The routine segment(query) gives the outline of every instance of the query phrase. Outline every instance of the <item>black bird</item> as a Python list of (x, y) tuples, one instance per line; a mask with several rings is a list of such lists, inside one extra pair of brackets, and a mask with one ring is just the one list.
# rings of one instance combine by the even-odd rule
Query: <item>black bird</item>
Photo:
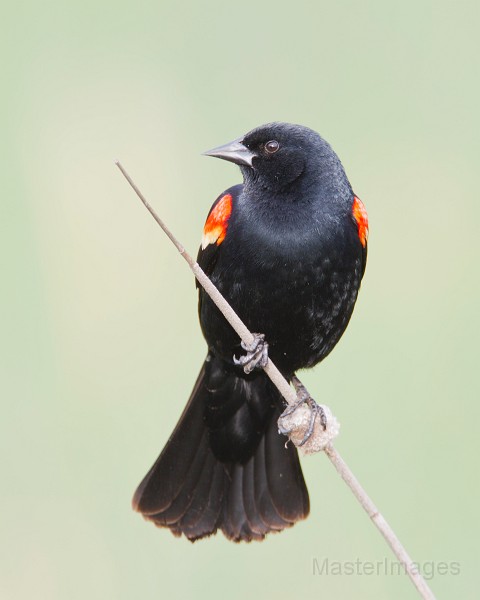
[(278, 433), (277, 421), (285, 405), (280, 395), (261, 368), (267, 353), (289, 381), (299, 369), (312, 367), (328, 355), (343, 334), (351, 316), (365, 268), (367, 252), (368, 219), (363, 205), (353, 192), (340, 161), (328, 143), (310, 128), (284, 123), (272, 123), (258, 127), (237, 140), (205, 153), (239, 164), (245, 182), (222, 193), (214, 203), (206, 221), (198, 262), (252, 332), (262, 332), (253, 348), (242, 348), (236, 334), (203, 290), (199, 289), (199, 318), (209, 351), (186, 408), (164, 449), (136, 491), (132, 506), (155, 524), (194, 541), (220, 530), (233, 541), (262, 540), (270, 531), (280, 531), (309, 515), (309, 499), (295, 446), (285, 446), (286, 438)]

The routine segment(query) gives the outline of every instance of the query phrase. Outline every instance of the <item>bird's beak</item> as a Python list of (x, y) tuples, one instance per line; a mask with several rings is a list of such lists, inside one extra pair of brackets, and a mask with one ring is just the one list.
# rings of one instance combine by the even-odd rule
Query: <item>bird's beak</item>
[(203, 155), (217, 157), (234, 163), (240, 165), (245, 165), (253, 168), (252, 160), (256, 155), (247, 148), (242, 142), (243, 137), (237, 139), (224, 145), (214, 148), (203, 153)]

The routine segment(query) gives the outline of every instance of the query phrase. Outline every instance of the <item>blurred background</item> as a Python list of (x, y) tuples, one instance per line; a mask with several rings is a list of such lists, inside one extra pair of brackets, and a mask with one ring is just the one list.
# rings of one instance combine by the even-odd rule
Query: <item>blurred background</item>
[[(332, 572), (333, 563), (394, 561), (388, 548), (323, 454), (302, 460), (311, 496), (311, 517), (297, 526), (260, 544), (234, 545), (220, 535), (193, 545), (143, 521), (129, 506), (135, 488), (161, 450), (185, 405), (206, 351), (196, 316), (196, 293), (192, 275), (115, 168), (113, 160), (119, 158), (148, 198), (190, 251), (196, 253), (208, 208), (219, 193), (241, 179), (237, 167), (200, 156), (203, 150), (228, 141), (262, 123), (276, 119), (305, 124), (320, 132), (339, 154), (355, 190), (368, 207), (371, 231), (367, 272), (351, 326), (327, 361), (301, 376), (318, 401), (329, 405), (343, 425), (336, 446), (424, 571), (438, 597), (478, 597), (478, 365), (479, 304), (478, 179), (479, 150), (478, 11), (477, 2), (322, 2), (226, 1), (39, 2), (21, 1), (4, 6), (0, 41), (2, 65), (0, 247), (1, 275), (1, 388), (0, 595), (1, 599), (212, 598), (276, 597), (417, 598), (409, 579), (380, 567), (378, 574)], [(329, 560), (330, 573), (317, 570)]]

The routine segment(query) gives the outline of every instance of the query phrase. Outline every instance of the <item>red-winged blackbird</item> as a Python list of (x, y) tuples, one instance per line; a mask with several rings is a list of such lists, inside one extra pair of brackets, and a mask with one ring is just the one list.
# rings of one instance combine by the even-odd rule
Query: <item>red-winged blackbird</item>
[[(197, 260), (251, 331), (264, 333), (270, 357), (289, 381), (298, 369), (311, 367), (327, 356), (343, 334), (351, 316), (366, 265), (368, 222), (364, 206), (354, 194), (337, 155), (317, 133), (305, 127), (282, 123), (262, 125), (238, 140), (205, 153), (239, 164), (245, 183), (230, 188), (215, 201), (206, 222)], [(156, 524), (193, 541), (221, 530), (227, 538), (237, 541), (262, 540), (268, 532), (283, 530), (309, 514), (309, 500), (296, 449), (278, 433), (277, 422), (284, 406), (281, 396), (261, 368), (250, 369), (266, 357), (260, 336), (258, 346), (246, 354), (236, 334), (203, 290), (199, 289), (199, 313), (202, 330), (208, 345), (208, 354), (187, 405), (163, 451), (138, 488), (133, 501), (134, 508)]]

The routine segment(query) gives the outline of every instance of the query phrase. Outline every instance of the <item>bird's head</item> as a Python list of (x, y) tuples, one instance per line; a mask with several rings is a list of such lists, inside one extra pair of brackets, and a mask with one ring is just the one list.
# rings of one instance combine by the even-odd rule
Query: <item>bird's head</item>
[(316, 132), (304, 126), (275, 122), (257, 127), (245, 135), (227, 144), (215, 148), (203, 154), (220, 158), (240, 165), (246, 184), (252, 183), (273, 191), (279, 191), (290, 188), (291, 184), (307, 173), (311, 178), (321, 174), (322, 166), (338, 159), (328, 143)]

